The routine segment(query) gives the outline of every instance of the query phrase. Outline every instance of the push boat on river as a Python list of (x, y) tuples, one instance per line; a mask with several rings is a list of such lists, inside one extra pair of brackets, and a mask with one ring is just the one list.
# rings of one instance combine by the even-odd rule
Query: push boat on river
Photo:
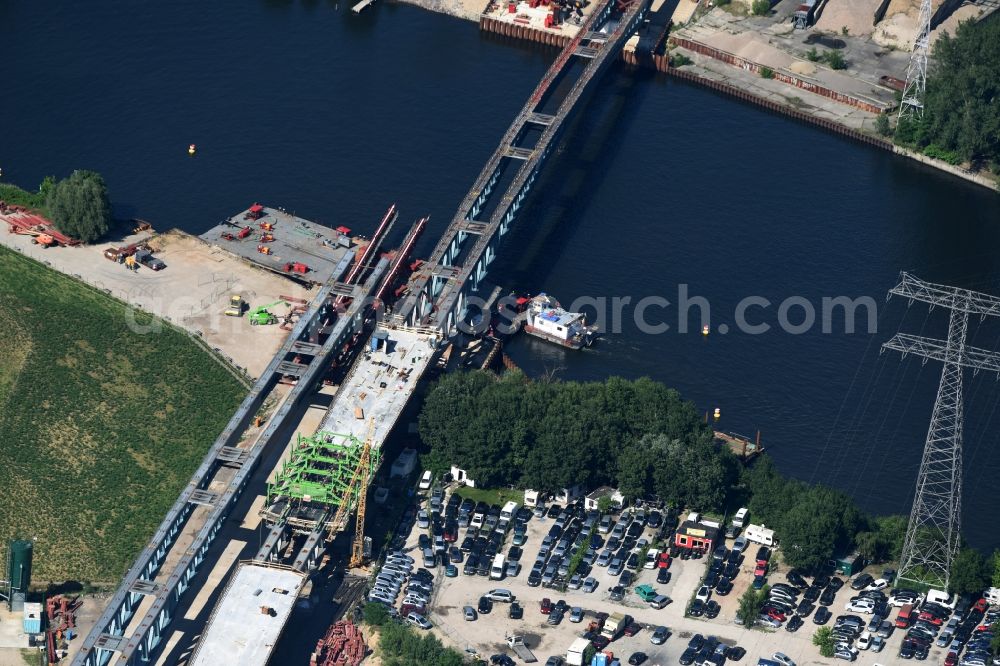
[(577, 350), (592, 345), (598, 334), (596, 325), (587, 325), (584, 313), (569, 312), (563, 309), (556, 299), (544, 293), (540, 293), (528, 301), (524, 316), (524, 331), (529, 335)]

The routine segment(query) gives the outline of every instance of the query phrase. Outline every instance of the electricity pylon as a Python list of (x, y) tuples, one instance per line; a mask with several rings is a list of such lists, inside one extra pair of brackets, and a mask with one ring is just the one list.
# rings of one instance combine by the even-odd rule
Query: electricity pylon
[(965, 341), (969, 314), (1000, 316), (1000, 298), (964, 289), (927, 283), (904, 272), (898, 285), (889, 291), (889, 295), (898, 295), (950, 310), (948, 337), (946, 341), (899, 333), (882, 346), (886, 349), (915, 354), (924, 358), (942, 361), (944, 365), (922, 457), (916, 488), (900, 563), (899, 579), (946, 588), (952, 563), (960, 544), (963, 412), (962, 375), (964, 368), (1000, 372), (1000, 354), (987, 350), (966, 346)]
[(921, 117), (923, 112), (926, 84), (928, 59), (930, 47), (929, 41), (931, 28), (932, 6), (932, 0), (921, 0), (920, 12), (918, 22), (918, 30), (908, 67), (906, 81), (903, 91), (898, 115), (898, 119), (909, 117)]

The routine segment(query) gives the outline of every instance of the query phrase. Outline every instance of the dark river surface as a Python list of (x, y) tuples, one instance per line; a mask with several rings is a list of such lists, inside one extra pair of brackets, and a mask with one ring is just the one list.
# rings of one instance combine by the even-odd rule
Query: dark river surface
[[(842, 488), (873, 513), (908, 512), (941, 365), (878, 350), (897, 329), (935, 337), (947, 331), (944, 311), (884, 298), (902, 269), (933, 281), (1000, 293), (1000, 196), (951, 177), (686, 83), (613, 66), (563, 143), (489, 278), (506, 288), (555, 294), (566, 306), (579, 297), (631, 297), (619, 329), (585, 352), (571, 352), (531, 339), (516, 339), (507, 351), (527, 372), (581, 380), (647, 375), (677, 388), (703, 411), (722, 409), (718, 428), (751, 435), (759, 428), (764, 444), (785, 474)], [(381, 4), (360, 17), (334, 2), (218, 0), (51, 3), (0, 0), (0, 56), (5, 74), (0, 112), (0, 164), (4, 179), (31, 188), (47, 174), (65, 176), (74, 168), (94, 169), (106, 176), (119, 215), (143, 217), (162, 229), (175, 226), (197, 234), (258, 200), (317, 221), (370, 232), (389, 203), (398, 202), (404, 221), (432, 215), (421, 251), (426, 254), (555, 52), (480, 35), (476, 24), (401, 5)], [(1000, 388), (994, 376), (966, 375), (964, 532), (971, 543), (984, 548), (1000, 546), (995, 517)], [(805, 333), (780, 331), (779, 303), (802, 298), (821, 315), (823, 297), (874, 298), (874, 332), (861, 310), (854, 334), (846, 334), (842, 310), (833, 315), (830, 334), (818, 322)], [(664, 333), (641, 332), (633, 319), (635, 302), (653, 295), (677, 304), (680, 286), (710, 303), (712, 334), (702, 337), (695, 308), (687, 334), (679, 333), (678, 307), (648, 307), (646, 321), (671, 324)], [(772, 305), (751, 307), (747, 319), (772, 326), (763, 335), (736, 331), (735, 309), (747, 297), (765, 297)], [(997, 350), (1000, 328), (971, 320), (969, 342)], [(787, 314), (793, 324), (803, 321), (800, 304)], [(185, 154), (190, 142), (200, 147), (194, 159)]]

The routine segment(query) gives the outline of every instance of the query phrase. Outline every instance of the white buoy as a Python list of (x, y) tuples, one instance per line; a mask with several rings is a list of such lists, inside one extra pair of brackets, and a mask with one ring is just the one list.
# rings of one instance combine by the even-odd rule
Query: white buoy
[(195, 155), (196, 151), (196, 145), (192, 143), (192, 144), (189, 145), (188, 151), (189, 155)]
[(715, 408), (714, 411), (714, 417), (717, 421), (721, 416), (721, 409), (719, 408)]

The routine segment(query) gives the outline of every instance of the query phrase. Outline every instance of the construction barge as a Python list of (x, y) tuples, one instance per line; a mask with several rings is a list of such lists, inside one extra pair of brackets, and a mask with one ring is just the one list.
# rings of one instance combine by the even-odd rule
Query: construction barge
[(222, 222), (201, 235), (201, 239), (265, 269), (309, 286), (325, 284), (332, 276), (343, 257), (359, 245), (361, 239), (352, 237), (350, 228), (341, 225), (333, 229), (286, 212), (282, 209), (255, 203), (243, 212)]

